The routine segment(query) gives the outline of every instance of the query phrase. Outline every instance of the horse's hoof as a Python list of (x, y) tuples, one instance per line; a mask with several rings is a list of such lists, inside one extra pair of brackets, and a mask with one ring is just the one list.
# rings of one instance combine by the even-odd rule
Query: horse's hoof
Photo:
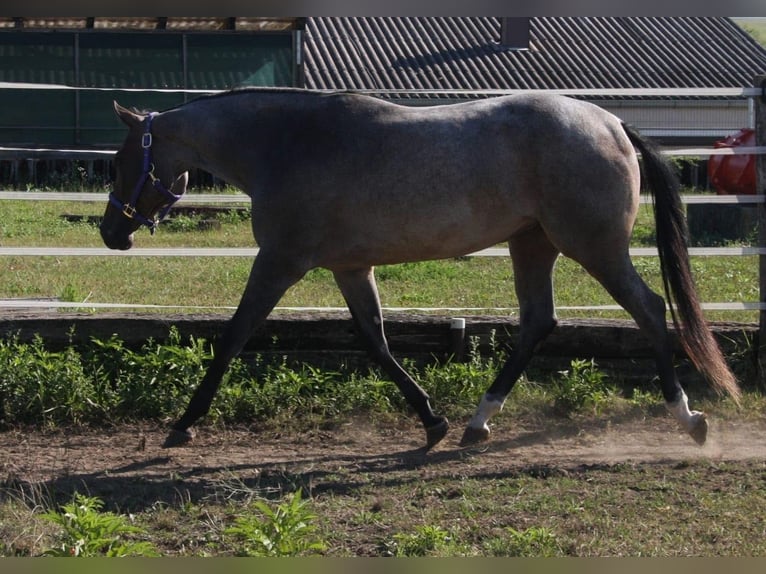
[(171, 448), (185, 445), (192, 441), (194, 437), (194, 433), (188, 429), (185, 430), (171, 429), (162, 446), (162, 448)]
[(694, 439), (697, 444), (701, 446), (705, 444), (708, 430), (708, 424), (706, 415), (701, 412), (693, 412), (693, 426), (688, 432), (690, 436)]
[(439, 422), (427, 428), (426, 429), (427, 441), (426, 450), (430, 450), (444, 438), (448, 432), (449, 426), (448, 420), (446, 418), (442, 418)]
[(485, 424), (483, 427), (477, 428), (467, 426), (460, 442), (460, 446), (465, 447), (487, 441), (489, 439), (490, 433), (489, 429)]

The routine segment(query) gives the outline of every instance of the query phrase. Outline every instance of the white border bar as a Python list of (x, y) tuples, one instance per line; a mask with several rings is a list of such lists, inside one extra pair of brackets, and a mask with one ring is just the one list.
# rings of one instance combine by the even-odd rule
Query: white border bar
[[(108, 194), (95, 192), (52, 192), (0, 191), (0, 200), (35, 201), (62, 201), (108, 203)], [(250, 203), (250, 197), (244, 194), (191, 193), (183, 195), (179, 204), (207, 205), (212, 204), (235, 204)]]
[[(172, 305), (154, 305), (115, 303), (74, 302), (14, 299), (0, 299), (0, 309), (133, 309), (156, 310), (224, 310), (231, 311), (236, 310), (236, 306), (194, 306)], [(383, 312), (450, 312), (493, 313), (500, 312), (509, 314), (518, 311), (519, 307), (389, 307), (383, 306)], [(753, 311), (766, 310), (766, 303), (754, 302), (715, 302), (701, 304), (702, 310), (720, 310)], [(281, 307), (277, 306), (275, 311), (302, 312), (348, 312), (348, 307)], [(621, 306), (614, 304), (606, 305), (574, 306), (556, 306), (556, 310), (586, 310), (625, 311)]]

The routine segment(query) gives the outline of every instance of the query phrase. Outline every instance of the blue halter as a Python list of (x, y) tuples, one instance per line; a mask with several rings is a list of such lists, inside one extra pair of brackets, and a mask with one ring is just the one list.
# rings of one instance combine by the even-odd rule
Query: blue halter
[[(146, 117), (145, 130), (142, 138), (141, 145), (144, 151), (143, 160), (143, 173), (136, 184), (130, 201), (124, 204), (111, 192), (109, 196), (109, 202), (120, 210), (123, 215), (130, 219), (134, 219), (140, 223), (148, 227), (153, 235), (159, 222), (165, 217), (171, 208), (182, 196), (173, 193), (163, 185), (161, 181), (154, 174), (154, 165), (151, 160), (151, 148), (153, 141), (151, 130), (151, 124), (157, 113), (153, 112)], [(153, 187), (168, 198), (169, 202), (164, 206), (157, 217), (150, 219), (139, 213), (136, 206), (141, 193), (147, 180), (151, 181)]]

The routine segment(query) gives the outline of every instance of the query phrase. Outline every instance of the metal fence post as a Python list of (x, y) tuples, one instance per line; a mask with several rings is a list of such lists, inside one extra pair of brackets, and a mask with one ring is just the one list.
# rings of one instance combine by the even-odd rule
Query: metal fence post
[[(761, 88), (761, 95), (754, 98), (755, 118), (755, 145), (759, 147), (766, 146), (766, 75), (755, 77), (755, 86)], [(757, 357), (758, 377), (761, 385), (766, 384), (766, 310), (761, 309), (759, 313), (759, 325), (757, 347)], [(766, 154), (756, 154), (756, 194), (766, 195)], [(766, 204), (760, 203), (758, 207), (758, 246), (762, 248), (766, 247)], [(766, 303), (766, 255), (759, 255), (759, 300), (761, 304)]]

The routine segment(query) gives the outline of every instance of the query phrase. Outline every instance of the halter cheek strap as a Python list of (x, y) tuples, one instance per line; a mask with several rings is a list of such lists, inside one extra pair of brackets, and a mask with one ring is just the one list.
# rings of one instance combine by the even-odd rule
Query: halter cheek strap
[[(143, 225), (149, 227), (151, 235), (153, 235), (159, 222), (165, 217), (171, 208), (182, 196), (171, 192), (154, 174), (154, 165), (152, 161), (151, 149), (153, 141), (151, 130), (152, 122), (157, 113), (153, 112), (148, 115), (145, 122), (145, 129), (141, 143), (143, 150), (143, 161), (142, 174), (137, 182), (129, 202), (123, 203), (111, 192), (109, 196), (109, 202), (120, 210), (123, 215), (130, 219), (134, 219)], [(139, 213), (136, 206), (147, 180), (151, 181), (152, 186), (169, 200), (159, 213), (157, 217), (150, 219)]]

